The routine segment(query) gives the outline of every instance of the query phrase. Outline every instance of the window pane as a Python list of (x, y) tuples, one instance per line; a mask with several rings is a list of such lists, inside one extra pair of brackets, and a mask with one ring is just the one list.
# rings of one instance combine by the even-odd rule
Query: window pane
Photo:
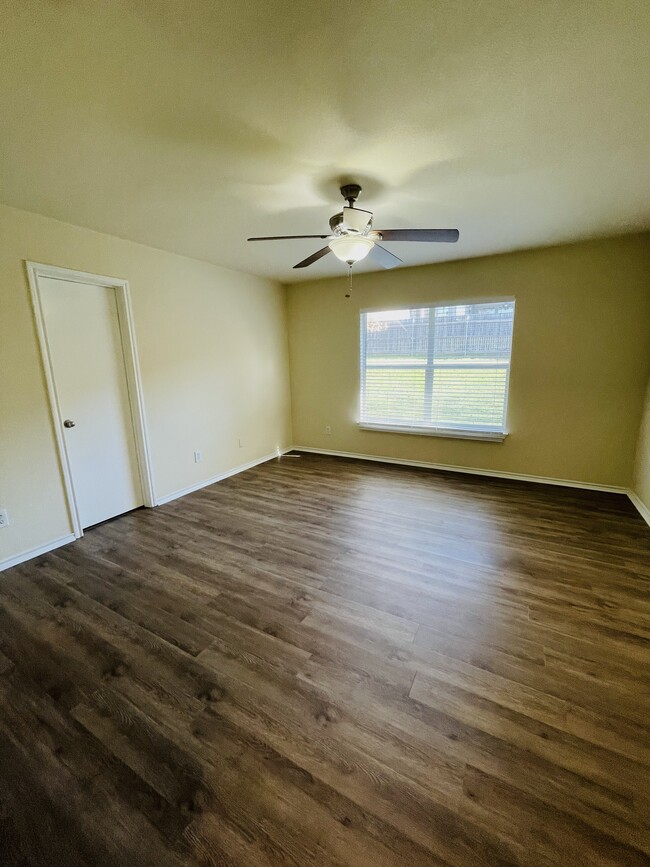
[(414, 423), (424, 421), (424, 402), (425, 368), (399, 367), (377, 367), (370, 364), (367, 368), (365, 390), (365, 420), (371, 420)]
[(509, 361), (511, 349), (512, 327), (514, 308), (514, 302), (439, 307), (435, 308), (435, 325), (434, 356), (435, 360), (463, 359), (467, 361)]
[(432, 409), (429, 423), (437, 427), (453, 427), (466, 428), (471, 427), (501, 430), (505, 394), (507, 382), (507, 369), (488, 366), (459, 366), (444, 365), (434, 367)]
[(366, 355), (368, 362), (390, 362), (409, 363), (426, 361), (429, 323), (429, 313), (428, 308), (410, 309), (366, 314)]

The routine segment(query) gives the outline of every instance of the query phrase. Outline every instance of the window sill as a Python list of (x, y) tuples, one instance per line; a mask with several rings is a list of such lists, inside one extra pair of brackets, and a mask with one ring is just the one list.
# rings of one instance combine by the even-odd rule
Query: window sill
[(363, 430), (378, 431), (427, 436), (485, 441), (494, 442), (503, 442), (506, 438), (508, 434), (503, 432), (483, 431), (455, 429), (441, 429), (392, 425), (378, 424), (359, 422), (358, 427)]

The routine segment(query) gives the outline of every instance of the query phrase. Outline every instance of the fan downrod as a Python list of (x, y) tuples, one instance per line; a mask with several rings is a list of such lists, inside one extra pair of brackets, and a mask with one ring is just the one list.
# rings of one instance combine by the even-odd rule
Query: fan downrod
[(351, 183), (341, 186), (340, 189), (341, 194), (348, 203), (349, 207), (354, 207), (354, 204), (359, 196), (362, 189), (360, 185)]

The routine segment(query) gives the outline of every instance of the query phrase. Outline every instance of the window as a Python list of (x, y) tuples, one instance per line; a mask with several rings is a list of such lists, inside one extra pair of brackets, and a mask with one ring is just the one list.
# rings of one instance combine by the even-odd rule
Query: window
[(514, 301), (427, 307), (361, 313), (361, 427), (440, 435), (502, 440), (504, 436), (514, 311)]

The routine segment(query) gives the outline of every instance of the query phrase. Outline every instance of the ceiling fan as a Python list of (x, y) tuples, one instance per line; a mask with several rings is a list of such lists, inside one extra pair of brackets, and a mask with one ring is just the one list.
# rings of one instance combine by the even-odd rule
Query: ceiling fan
[(341, 194), (348, 204), (329, 220), (331, 234), (308, 235), (270, 236), (248, 238), (248, 241), (258, 241), (312, 238), (327, 239), (327, 245), (292, 267), (296, 269), (307, 267), (331, 252), (351, 269), (352, 265), (371, 254), (375, 261), (384, 268), (391, 268), (404, 264), (402, 260), (378, 243), (382, 241), (457, 242), (460, 232), (456, 229), (399, 229), (377, 230), (372, 228), (373, 212), (354, 207), (361, 192), (361, 185), (351, 183), (340, 187)]

